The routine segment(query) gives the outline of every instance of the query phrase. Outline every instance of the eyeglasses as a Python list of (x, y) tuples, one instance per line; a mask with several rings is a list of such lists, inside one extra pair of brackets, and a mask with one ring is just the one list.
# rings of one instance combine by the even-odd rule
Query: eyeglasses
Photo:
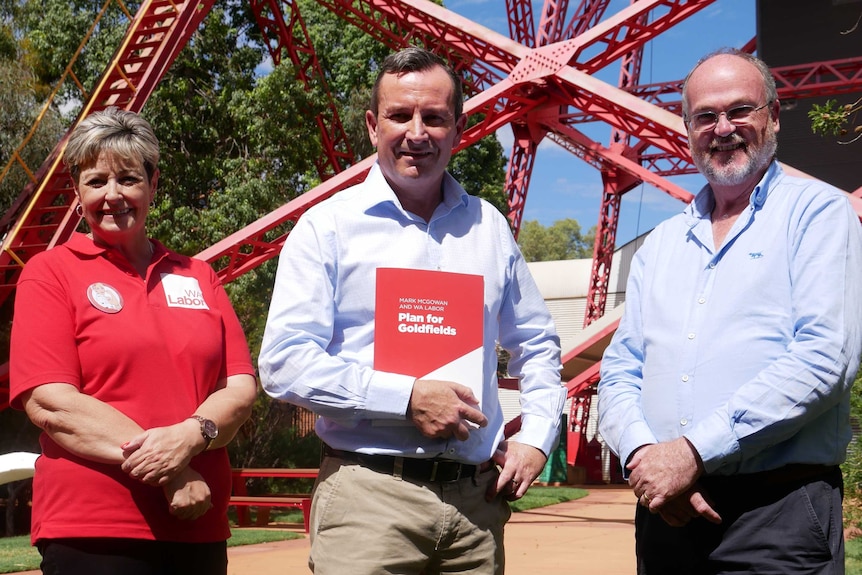
[(745, 125), (750, 123), (755, 113), (771, 104), (771, 101), (760, 106), (744, 105), (738, 106), (722, 112), (707, 111), (696, 114), (687, 119), (690, 128), (697, 133), (714, 129), (718, 122), (721, 115), (724, 114), (728, 121), (737, 126)]

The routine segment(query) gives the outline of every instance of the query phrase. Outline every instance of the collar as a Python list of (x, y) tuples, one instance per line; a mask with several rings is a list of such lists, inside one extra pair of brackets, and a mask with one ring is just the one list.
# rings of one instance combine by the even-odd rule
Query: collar
[[(751, 212), (762, 209), (768, 197), (775, 188), (777, 182), (785, 175), (778, 161), (773, 160), (762, 177), (749, 196), (749, 206)], [(708, 183), (698, 193), (685, 211), (690, 227), (696, 225), (699, 220), (708, 220), (715, 203), (713, 191)]]
[[(94, 258), (105, 255), (110, 252), (116, 251), (96, 244), (93, 239), (82, 233), (78, 232), (74, 232), (70, 238), (62, 245), (71, 251), (81, 256)], [(170, 251), (159, 241), (155, 239), (150, 239), (153, 246), (153, 251), (154, 259), (158, 260), (165, 256), (169, 258), (176, 259), (177, 255)]]
[[(383, 175), (378, 163), (374, 163), (364, 181), (362, 190), (358, 197), (361, 207), (366, 210), (388, 203), (394, 206), (401, 212), (406, 215), (408, 214), (401, 204), (397, 196)], [(448, 209), (443, 213), (448, 213), (459, 206), (468, 206), (469, 195), (447, 170), (442, 180), (443, 196), (442, 204)]]

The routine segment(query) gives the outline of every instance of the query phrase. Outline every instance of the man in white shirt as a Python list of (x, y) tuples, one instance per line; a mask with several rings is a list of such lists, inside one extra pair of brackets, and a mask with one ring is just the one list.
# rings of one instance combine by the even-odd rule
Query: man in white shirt
[[(437, 56), (417, 48), (408, 48), (384, 60), (366, 117), (369, 135), (379, 155), (365, 181), (310, 209), (292, 230), (283, 248), (259, 363), (263, 387), (271, 396), (309, 408), (321, 416), (315, 429), (326, 445), (312, 504), (310, 565), (316, 573), (351, 574), (456, 572), (499, 575), (504, 569), (503, 527), (510, 513), (507, 501), (521, 497), (540, 472), (556, 442), (565, 393), (560, 381), (560, 348), (552, 320), (512, 236), (507, 220), (488, 203), (467, 194), (445, 169), (465, 127), (460, 80)], [(467, 385), (374, 369), (376, 273), (383, 268), (464, 274), (480, 278), (482, 379)], [(503, 437), (504, 421), (497, 395), (497, 344), (510, 352), (509, 374), (520, 379), (522, 426), (516, 442)]]

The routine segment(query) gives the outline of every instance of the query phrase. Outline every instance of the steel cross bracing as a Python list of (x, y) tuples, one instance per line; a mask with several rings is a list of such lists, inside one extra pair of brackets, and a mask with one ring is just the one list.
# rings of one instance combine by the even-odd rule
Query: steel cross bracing
[[(88, 95), (78, 120), (91, 113), (112, 105), (135, 111), (140, 110), (188, 39), (209, 11), (214, 0), (189, 0), (185, 2), (166, 0), (151, 0), (143, 3), (111, 61), (96, 85)], [(0, 303), (6, 300), (13, 290), (22, 267), (30, 257), (69, 238), (80, 221), (74, 212), (76, 202), (69, 175), (61, 161), (66, 142), (65, 135), (36, 173), (33, 182), (24, 190), (14, 213), (7, 214), (3, 221), (15, 224), (5, 232), (0, 260)]]
[[(532, 32), (530, 0), (507, 0), (514, 41), (425, 0), (315, 0), (320, 4), (394, 49), (410, 44), (421, 44), (447, 58), (462, 73), (469, 98), (464, 111), (481, 119), (466, 132), (460, 150), (507, 124), (516, 124), (523, 146), (523, 156), (507, 183), (516, 231), (523, 213), (536, 144), (547, 136), (595, 167), (627, 182), (644, 180), (682, 200), (690, 195), (662, 178), (690, 168), (683, 125), (679, 116), (639, 94), (637, 86), (621, 88), (600, 81), (591, 75), (640, 49), (647, 42), (716, 0), (642, 0), (603, 20), (608, 1), (583, 0), (564, 27), (568, 1), (546, 0), (538, 32)], [(80, 117), (111, 104), (139, 111), (171, 62), (209, 11), (213, 1), (182, 1), (143, 2), (109, 68), (89, 96)], [(223, 281), (230, 281), (278, 254), (289, 227), (311, 205), (360, 180), (375, 160), (372, 156), (340, 172), (338, 168), (348, 154), (334, 105), (330, 116), (320, 121), (332, 176), (317, 187), (197, 255), (213, 264)], [(33, 254), (66, 240), (78, 223), (68, 179), (60, 162), (65, 141), (64, 136), (22, 195), (23, 208), (7, 215), (6, 221), (15, 225), (7, 230), (0, 259), (0, 304), (12, 293), (19, 270)], [(275, 61), (286, 49), (298, 69), (318, 79), (318, 65), (294, 2), (257, 0), (251, 3)], [(583, 121), (602, 121), (634, 142), (629, 146), (603, 146), (573, 127)], [(858, 60), (824, 67), (824, 81), (838, 91), (842, 83), (860, 85)], [(812, 71), (786, 75), (786, 84), (817, 93), (818, 73)], [(608, 213), (599, 224), (603, 226), (616, 226), (615, 213)]]
[[(590, 284), (588, 290), (584, 323), (585, 327), (602, 316), (605, 310), (608, 284), (611, 271), (611, 264), (616, 243), (617, 224), (622, 195), (641, 182), (629, 173), (622, 173), (606, 164), (601, 170), (603, 192), (595, 238)], [(624, 56), (620, 69), (619, 87), (624, 90), (638, 84), (642, 60), (642, 47), (638, 46), (629, 53)], [(624, 153), (631, 149), (631, 135), (618, 128), (612, 128), (610, 142), (611, 149)], [(645, 26), (648, 20), (648, 15), (644, 14), (638, 19), (637, 26)], [(631, 0), (632, 5), (639, 0)]]
[[(352, 164), (354, 159), (347, 136), (341, 123), (334, 100), (329, 90), (322, 70), (297, 4), (295, 0), (250, 0), (251, 8), (275, 66), (279, 65), (285, 53), (294, 65), (298, 77), (309, 90), (315, 81), (328, 97), (328, 104), (325, 111), (318, 114), (315, 120), (322, 136), (323, 154), (316, 159), (315, 164), (321, 179), (325, 180)], [(287, 15), (280, 7), (283, 2)]]
[[(466, 147), (503, 126), (524, 117), (534, 110), (542, 109), (542, 115), (535, 117), (559, 127), (547, 117), (558, 117), (560, 108), (575, 103), (592, 114), (678, 157), (687, 158), (687, 149), (680, 119), (617, 88), (592, 78), (590, 73), (611, 62), (599, 52), (581, 66), (587, 73), (569, 66), (575, 54), (593, 46), (610, 47), (616, 50), (637, 45), (636, 38), (644, 43), (681, 19), (710, 4), (712, 0), (696, 2), (669, 2), (645, 0), (615, 16), (612, 24), (604, 22), (576, 38), (532, 50), (432, 3), (421, 0), (317, 0), (323, 5), (394, 49), (415, 42), (444, 55), (469, 79), (468, 90), (476, 89), (493, 80), (497, 83), (469, 99), (464, 110), (469, 114), (482, 113), (482, 120), (468, 130), (457, 149)], [(218, 262), (223, 279), (229, 281), (276, 255), (287, 234), (276, 231), (282, 224), (296, 220), (308, 206), (361, 179), (371, 163), (363, 162), (199, 254), (204, 260)], [(648, 27), (637, 25), (638, 19), (658, 8), (666, 10)], [(584, 153), (590, 153), (595, 142), (583, 146)], [(512, 198), (512, 203), (517, 206), (520, 198)]]

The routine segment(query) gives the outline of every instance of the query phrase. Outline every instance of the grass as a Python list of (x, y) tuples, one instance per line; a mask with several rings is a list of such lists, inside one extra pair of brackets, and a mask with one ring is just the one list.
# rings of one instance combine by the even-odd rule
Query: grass
[(510, 503), (513, 512), (519, 512), (551, 505), (567, 501), (579, 499), (588, 495), (588, 490), (570, 487), (554, 487), (532, 486), (527, 492), (525, 496), (519, 500)]
[(862, 538), (857, 538), (846, 542), (845, 549), (845, 563), (846, 575), (862, 575)]
[(29, 536), (18, 536), (16, 537), (0, 538), (0, 573), (12, 573), (20, 571), (34, 570), (39, 568), (40, 556), (38, 552), (35, 548), (30, 546), (30, 540)]
[[(30, 546), (29, 536), (0, 538), (0, 574), (39, 569), (40, 557), (37, 550)], [(576, 499), (586, 496), (588, 492), (583, 489), (564, 487), (547, 487), (535, 486), (530, 488), (525, 497), (511, 504), (514, 512), (538, 508), (553, 504)], [(298, 538), (304, 536), (295, 532), (269, 528), (265, 529), (244, 528), (240, 529), (234, 528), (228, 543), (229, 547), (253, 544), (279, 540)], [(281, 523), (302, 524), (302, 513), (297, 510), (279, 510), (273, 509), (269, 521), (277, 524)]]
[(231, 538), (227, 542), (227, 547), (233, 547), (285, 540), (296, 539), (304, 537), (302, 534), (291, 531), (276, 529), (233, 529)]
[(849, 528), (850, 532), (850, 537), (855, 537), (845, 543), (845, 563), (846, 575), (862, 575), (862, 537), (858, 536), (862, 534), (862, 494), (857, 490), (853, 492), (845, 492), (844, 507), (843, 505), (845, 527)]
[[(0, 538), (0, 574), (12, 573), (39, 569), (40, 556), (37, 550), (31, 546), (29, 536), (16, 536), (18, 537)], [(303, 537), (303, 535), (290, 531), (275, 529), (234, 529), (231, 537), (228, 541), (228, 547), (255, 544)]]

